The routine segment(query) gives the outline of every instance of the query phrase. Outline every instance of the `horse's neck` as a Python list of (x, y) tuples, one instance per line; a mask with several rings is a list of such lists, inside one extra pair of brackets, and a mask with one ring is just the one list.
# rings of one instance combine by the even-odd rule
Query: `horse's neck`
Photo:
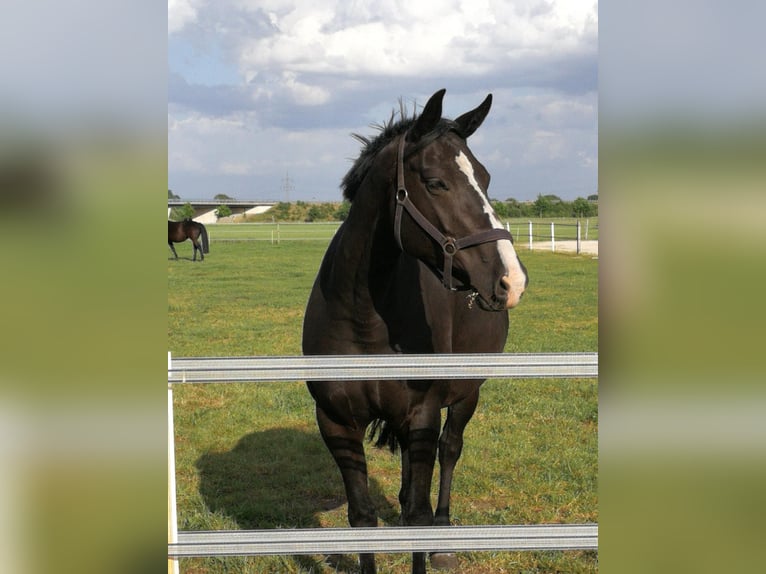
[(344, 225), (345, 229), (337, 247), (333, 271), (336, 289), (348, 292), (352, 291), (355, 299), (367, 292), (371, 296), (380, 286), (378, 282), (379, 278), (388, 276), (394, 265), (399, 254), (394, 242), (391, 224), (386, 215), (386, 207), (381, 198), (386, 196), (378, 190), (374, 190), (379, 192), (376, 206), (372, 202), (356, 203), (364, 199), (370, 199), (361, 197), (357, 198)]

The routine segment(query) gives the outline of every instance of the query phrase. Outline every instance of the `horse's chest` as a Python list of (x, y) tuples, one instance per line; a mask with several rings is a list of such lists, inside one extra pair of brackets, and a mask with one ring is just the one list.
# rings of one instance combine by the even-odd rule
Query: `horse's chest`
[(368, 354), (391, 353), (390, 337), (388, 326), (379, 315), (372, 314), (370, 315), (356, 317), (349, 326), (351, 334), (351, 339), (361, 354)]

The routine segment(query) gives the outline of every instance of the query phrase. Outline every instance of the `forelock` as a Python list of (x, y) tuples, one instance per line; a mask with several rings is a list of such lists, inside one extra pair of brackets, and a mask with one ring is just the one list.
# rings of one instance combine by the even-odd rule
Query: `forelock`
[[(372, 166), (378, 153), (396, 138), (407, 132), (417, 119), (417, 116), (407, 117), (402, 108), (396, 121), (397, 114), (392, 112), (390, 119), (382, 124), (371, 126), (378, 130), (378, 134), (372, 138), (356, 134), (351, 135), (362, 143), (362, 148), (358, 157), (342, 180), (341, 187), (344, 198), (352, 203), (357, 192)], [(441, 119), (434, 130), (422, 137), (414, 148), (408, 151), (408, 156), (418, 151), (448, 131), (456, 129), (456, 124), (451, 120)]]

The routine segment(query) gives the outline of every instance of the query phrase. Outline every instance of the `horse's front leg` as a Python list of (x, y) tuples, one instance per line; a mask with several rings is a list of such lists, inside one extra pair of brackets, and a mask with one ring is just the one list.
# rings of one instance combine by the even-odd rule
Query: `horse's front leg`
[[(338, 424), (331, 420), (321, 408), (316, 406), (316, 419), (323, 439), (341, 472), (348, 502), (348, 520), (351, 527), (377, 527), (377, 513), (369, 494), (367, 469), (363, 443), (365, 428), (353, 429)], [(360, 574), (376, 574), (376, 569), (374, 554), (359, 554)]]
[[(409, 525), (405, 516), (405, 508), (408, 508), (408, 499), (412, 495), (410, 487), (411, 473), (410, 465), (409, 450), (404, 446), (402, 446), (401, 455), (402, 464), (401, 465), (401, 485), (399, 493), (399, 500), (402, 511), (400, 518), (400, 524), (403, 526)], [(412, 558), (412, 573), (424, 573), (426, 570), (426, 553), (413, 553)]]
[[(433, 525), (440, 526), (451, 526), (450, 501), (451, 487), (454, 470), (462, 452), (464, 429), (472, 417), (477, 405), (479, 395), (478, 391), (460, 402), (449, 407), (447, 416), (439, 442), (440, 481), (437, 508)], [(438, 569), (455, 569), (459, 565), (455, 553), (432, 553), (431, 558), (431, 565)]]
[(438, 526), (447, 526), (451, 525), (450, 516), (450, 499), (451, 487), (454, 471), (462, 452), (464, 430), (474, 413), (478, 402), (479, 393), (477, 391), (462, 401), (453, 405), (448, 408), (447, 415), (439, 442), (440, 483), (437, 507), (434, 524)]
[[(437, 446), (440, 413), (438, 407), (432, 413), (428, 413), (426, 419), (420, 423), (427, 423), (424, 428), (411, 428), (405, 437), (400, 440), (402, 447), (402, 489), (400, 493), (400, 500), (402, 504), (402, 521), (405, 526), (432, 526), (434, 517), (430, 499), (430, 491)], [(413, 553), (412, 574), (426, 574), (426, 553)]]
[(178, 258), (178, 256), (176, 251), (171, 241), (169, 241), (168, 244), (173, 253), (176, 261)]

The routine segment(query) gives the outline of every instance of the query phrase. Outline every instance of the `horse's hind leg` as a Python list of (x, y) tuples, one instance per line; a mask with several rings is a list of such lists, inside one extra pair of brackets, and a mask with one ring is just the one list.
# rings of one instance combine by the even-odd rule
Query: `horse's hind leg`
[(173, 253), (176, 261), (178, 258), (177, 252), (176, 251), (172, 243), (172, 241), (168, 241), (168, 244)]
[(193, 247), (193, 261), (196, 261), (197, 252), (199, 252), (200, 256), (200, 260), (202, 261), (204, 260), (204, 256), (202, 252), (201, 246), (199, 245), (198, 241), (193, 239), (192, 241)]
[[(377, 514), (369, 494), (367, 469), (363, 443), (365, 428), (353, 429), (333, 422), (319, 406), (316, 406), (316, 417), (321, 435), (341, 472), (348, 502), (348, 522), (353, 527), (377, 527)], [(359, 554), (360, 574), (375, 574), (376, 570), (374, 554)]]

